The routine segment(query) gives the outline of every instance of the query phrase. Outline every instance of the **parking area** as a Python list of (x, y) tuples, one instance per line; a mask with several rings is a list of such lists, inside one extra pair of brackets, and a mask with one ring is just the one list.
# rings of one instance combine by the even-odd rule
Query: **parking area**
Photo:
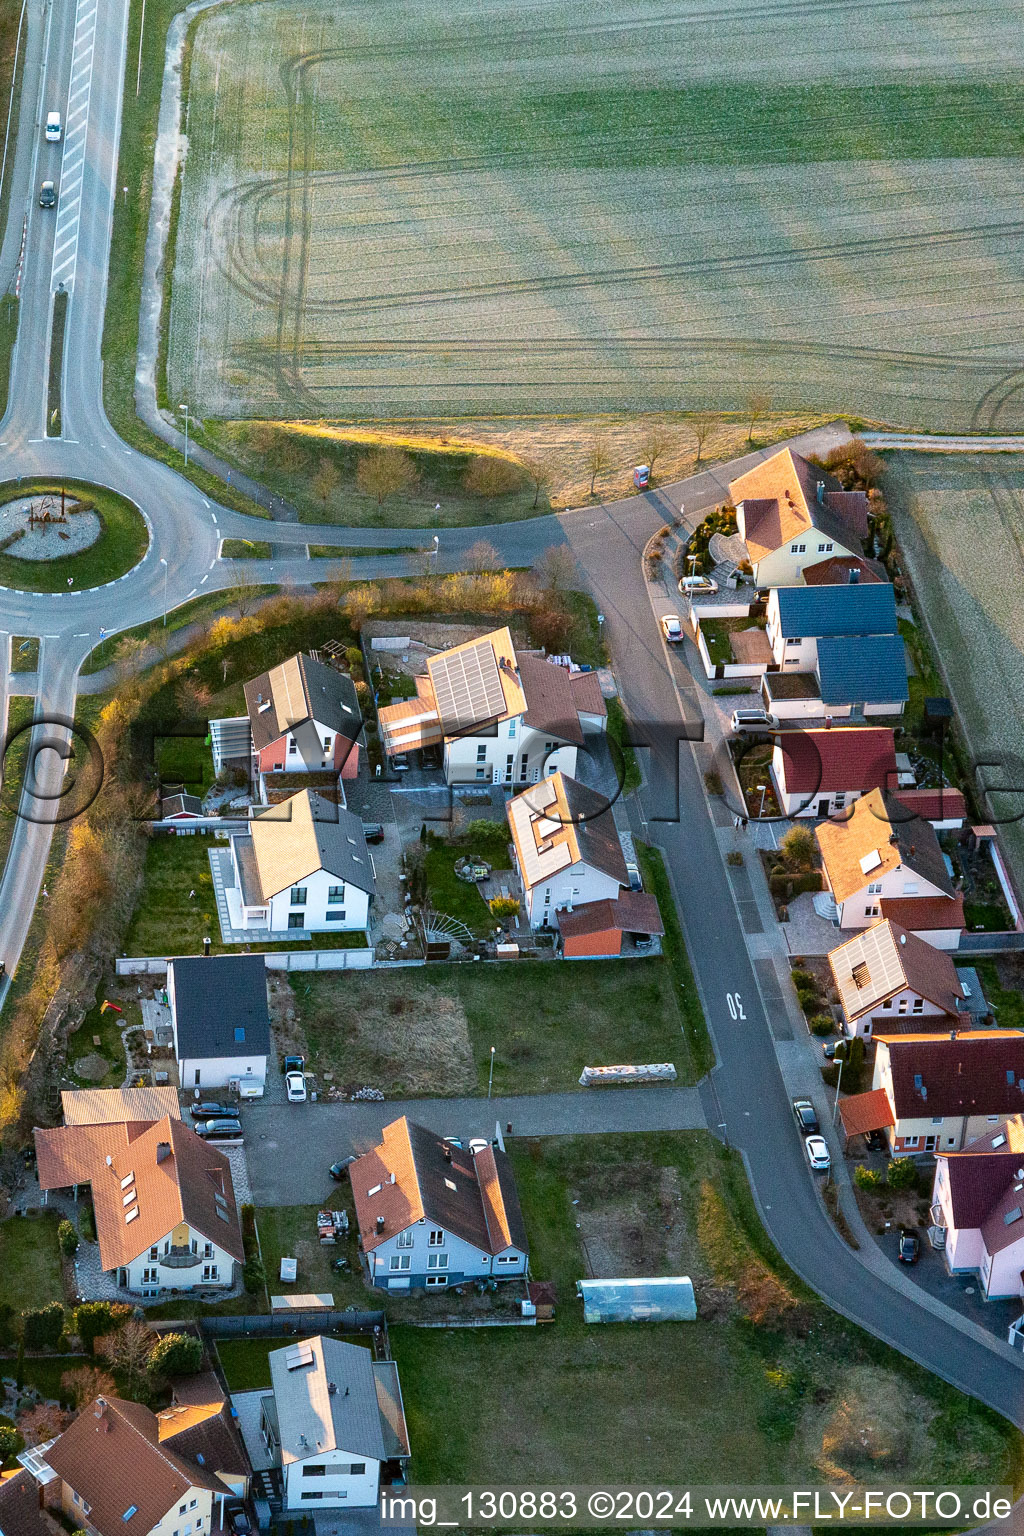
[[(1006, 1300), (985, 1300), (978, 1274), (951, 1275), (947, 1270), (943, 1255), (931, 1248), (924, 1229), (918, 1229), (921, 1240), (919, 1261), (912, 1265), (899, 1264), (900, 1268), (906, 1276), (930, 1295), (946, 1304), (1005, 1343), (1010, 1323), (1022, 1314), (1021, 1298)], [(899, 1227), (895, 1222), (883, 1234), (875, 1235), (876, 1244), (894, 1264), (898, 1264)]]

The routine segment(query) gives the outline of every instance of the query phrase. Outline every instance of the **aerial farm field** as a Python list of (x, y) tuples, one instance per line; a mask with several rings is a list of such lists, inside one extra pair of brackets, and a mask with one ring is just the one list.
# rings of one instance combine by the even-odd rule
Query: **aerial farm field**
[[(736, 0), (722, 7), (615, 0), (484, 0), (453, 15), (445, 1), (258, 0), (217, 10), (197, 20), (186, 92), (187, 151), (176, 246), (167, 390), (208, 416), (388, 418), (557, 411), (739, 409), (753, 390), (770, 394), (776, 409), (826, 409), (913, 426), (967, 427), (979, 402), (1021, 365), (1024, 306), (1018, 259), (1024, 224), (1024, 80), (1006, 71), (1019, 46), (1019, 7), (1010, 0), (887, 3)], [(1024, 398), (1013, 393), (985, 425), (1024, 425)]]
[(975, 758), (1005, 764), (985, 771), (979, 783), (1011, 787), (1015, 793), (991, 796), (991, 813), (1007, 819), (1001, 827), (1001, 843), (1012, 864), (1019, 885), (1024, 879), (1024, 602), (1024, 456), (928, 456), (893, 454), (886, 490), (897, 535)]

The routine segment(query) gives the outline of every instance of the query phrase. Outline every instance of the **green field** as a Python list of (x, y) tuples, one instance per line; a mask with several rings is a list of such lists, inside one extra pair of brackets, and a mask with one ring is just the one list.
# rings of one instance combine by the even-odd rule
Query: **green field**
[[(927, 0), (907, 0), (885, 16), (855, 0), (836, 0), (819, 19), (798, 0), (781, 0), (759, 19), (756, 40), (735, 12), (652, 11), (633, 0), (598, 0), (582, 14), (566, 0), (518, 5), (492, 0), (452, 20), (441, 0), (349, 9), (340, 20), (326, 0), (262, 0), (215, 11), (197, 23), (188, 86), (189, 153), (181, 193), (168, 356), (168, 393), (209, 417), (354, 418), (741, 407), (754, 390), (770, 394), (776, 408), (829, 408), (912, 425), (966, 426), (977, 400), (1018, 362), (1022, 305), (1015, 268), (1024, 162), (1024, 82), (1013, 72), (1020, 18), (1001, 0), (938, 17)], [(1006, 402), (1001, 425), (1024, 421), (1020, 396)]]

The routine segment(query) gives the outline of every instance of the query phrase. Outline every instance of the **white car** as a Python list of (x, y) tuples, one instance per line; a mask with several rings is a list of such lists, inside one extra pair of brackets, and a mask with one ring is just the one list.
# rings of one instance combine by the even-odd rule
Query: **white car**
[(468, 1149), (471, 1155), (475, 1156), (487, 1149), (490, 1144), (488, 1140), (484, 1138), (472, 1138), (469, 1142)]
[(731, 728), (734, 733), (741, 734), (746, 731), (754, 732), (771, 730), (777, 728), (779, 724), (778, 718), (769, 712), (762, 709), (741, 709), (733, 712), (731, 719)]
[(818, 1135), (812, 1135), (806, 1138), (805, 1147), (810, 1166), (815, 1171), (828, 1172), (830, 1168), (830, 1154), (824, 1138)]
[(306, 1084), (304, 1075), (300, 1072), (291, 1072), (286, 1075), (285, 1082), (288, 1102), (305, 1102), (307, 1098)]
[(45, 138), (47, 142), (60, 142), (62, 135), (62, 126), (61, 115), (59, 111), (50, 111), (47, 116), (45, 127)]
[(683, 639), (683, 633), (679, 617), (674, 614), (667, 614), (661, 617), (661, 624), (666, 642), (677, 643)]
[(681, 578), (678, 583), (679, 591), (685, 595), (690, 596), (700, 594), (716, 594), (719, 590), (717, 582), (705, 575), (692, 575)]

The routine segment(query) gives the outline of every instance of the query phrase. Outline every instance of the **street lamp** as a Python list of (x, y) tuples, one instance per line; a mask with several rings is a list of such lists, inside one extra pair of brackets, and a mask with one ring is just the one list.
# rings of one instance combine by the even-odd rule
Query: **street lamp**
[(184, 413), (185, 423), (185, 435), (184, 462), (186, 469), (188, 464), (188, 441), (189, 419), (189, 408), (187, 403), (179, 404), (179, 411)]
[(837, 1079), (835, 1101), (832, 1120), (834, 1126), (838, 1110), (843, 1065), (846, 1059), (845, 1054), (839, 1058), (839, 1069)]
[(490, 1049), (490, 1065), (487, 1097), (490, 1099), (492, 1095), (493, 1072), (494, 1068), (495, 1053), (496, 1047), (492, 1045)]
[(765, 784), (757, 787), (761, 794), (761, 799), (759, 813), (759, 819), (763, 818), (765, 799), (767, 784)]
[(168, 563), (166, 558), (160, 557), (160, 563), (164, 568), (164, 583), (163, 624), (166, 628), (167, 618), (167, 591), (168, 569)]

